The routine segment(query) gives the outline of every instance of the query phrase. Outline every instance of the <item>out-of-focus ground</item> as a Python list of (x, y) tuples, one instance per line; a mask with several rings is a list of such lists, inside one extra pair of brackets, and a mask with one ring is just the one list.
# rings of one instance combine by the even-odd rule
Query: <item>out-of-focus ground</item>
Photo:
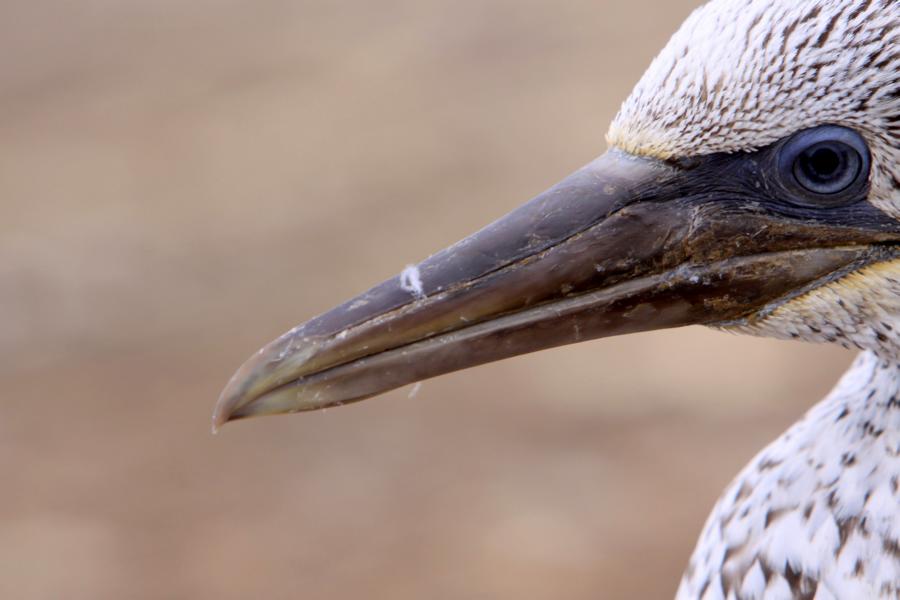
[(414, 399), (404, 390), (341, 410), (240, 423), (213, 437), (208, 429), (214, 400), (235, 367), (262, 343), (501, 215), (604, 150), (605, 127), (638, 76), (697, 0), (587, 0), (563, 3), (533, 0), (192, 0), (5, 1), (0, 8), (0, 472), (0, 597), (13, 598), (590, 599), (670, 598), (705, 516), (723, 486), (751, 456), (825, 392), (851, 357), (834, 349), (747, 339), (696, 329), (612, 339), (535, 355), (427, 382)]

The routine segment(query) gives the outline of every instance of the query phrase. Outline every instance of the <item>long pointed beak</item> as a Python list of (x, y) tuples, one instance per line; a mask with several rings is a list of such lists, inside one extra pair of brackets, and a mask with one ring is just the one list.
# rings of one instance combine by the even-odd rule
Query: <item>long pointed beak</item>
[(758, 198), (732, 185), (719, 185), (710, 169), (677, 167), (612, 150), (495, 223), (356, 298), (296, 328), (261, 349), (240, 368), (223, 391), (214, 413), (214, 427), (245, 417), (312, 410), (365, 399), (404, 385), (469, 367), (543, 349), (614, 335), (694, 324), (709, 324), (756, 318), (772, 307), (823, 282), (885, 257), (885, 244), (898, 238), (878, 227), (842, 226), (785, 210), (765, 210)]

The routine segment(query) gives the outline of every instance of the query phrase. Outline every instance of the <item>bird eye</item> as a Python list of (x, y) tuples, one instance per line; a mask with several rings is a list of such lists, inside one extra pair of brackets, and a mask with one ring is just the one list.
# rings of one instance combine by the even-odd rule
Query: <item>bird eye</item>
[(847, 128), (828, 125), (800, 132), (786, 141), (779, 152), (779, 168), (782, 181), (791, 193), (792, 200), (801, 204), (824, 205), (841, 205), (861, 200), (865, 194), (870, 165), (870, 154), (865, 141), (859, 133)]

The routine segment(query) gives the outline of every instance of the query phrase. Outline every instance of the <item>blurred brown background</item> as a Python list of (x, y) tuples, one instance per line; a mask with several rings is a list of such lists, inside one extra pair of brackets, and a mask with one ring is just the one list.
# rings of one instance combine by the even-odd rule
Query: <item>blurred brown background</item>
[(719, 492), (744, 463), (829, 388), (851, 356), (833, 349), (740, 338), (698, 329), (606, 340), (531, 356), (427, 382), (414, 400), (404, 390), (341, 410), (241, 423), (214, 437), (208, 432), (213, 401), (235, 367), (262, 343), (492, 220), (603, 151), (605, 126), (649, 61), (698, 0), (580, 0), (562, 3), (539, 0), (84, 0), (80, 2), (7, 0), (0, 5), (0, 363), (3, 396), (0, 420), (0, 598), (606, 599), (671, 598), (703, 520)]

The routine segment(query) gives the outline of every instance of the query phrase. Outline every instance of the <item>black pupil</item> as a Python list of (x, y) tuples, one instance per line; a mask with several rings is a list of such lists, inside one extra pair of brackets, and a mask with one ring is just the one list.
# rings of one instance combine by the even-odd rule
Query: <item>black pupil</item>
[(801, 167), (807, 176), (813, 180), (820, 183), (827, 183), (839, 177), (845, 164), (845, 158), (842, 152), (830, 146), (820, 146), (804, 153), (800, 158), (801, 163)]
[(841, 158), (837, 152), (829, 148), (823, 148), (815, 151), (810, 158), (810, 165), (815, 173), (824, 179), (828, 179), (834, 176), (841, 164)]

